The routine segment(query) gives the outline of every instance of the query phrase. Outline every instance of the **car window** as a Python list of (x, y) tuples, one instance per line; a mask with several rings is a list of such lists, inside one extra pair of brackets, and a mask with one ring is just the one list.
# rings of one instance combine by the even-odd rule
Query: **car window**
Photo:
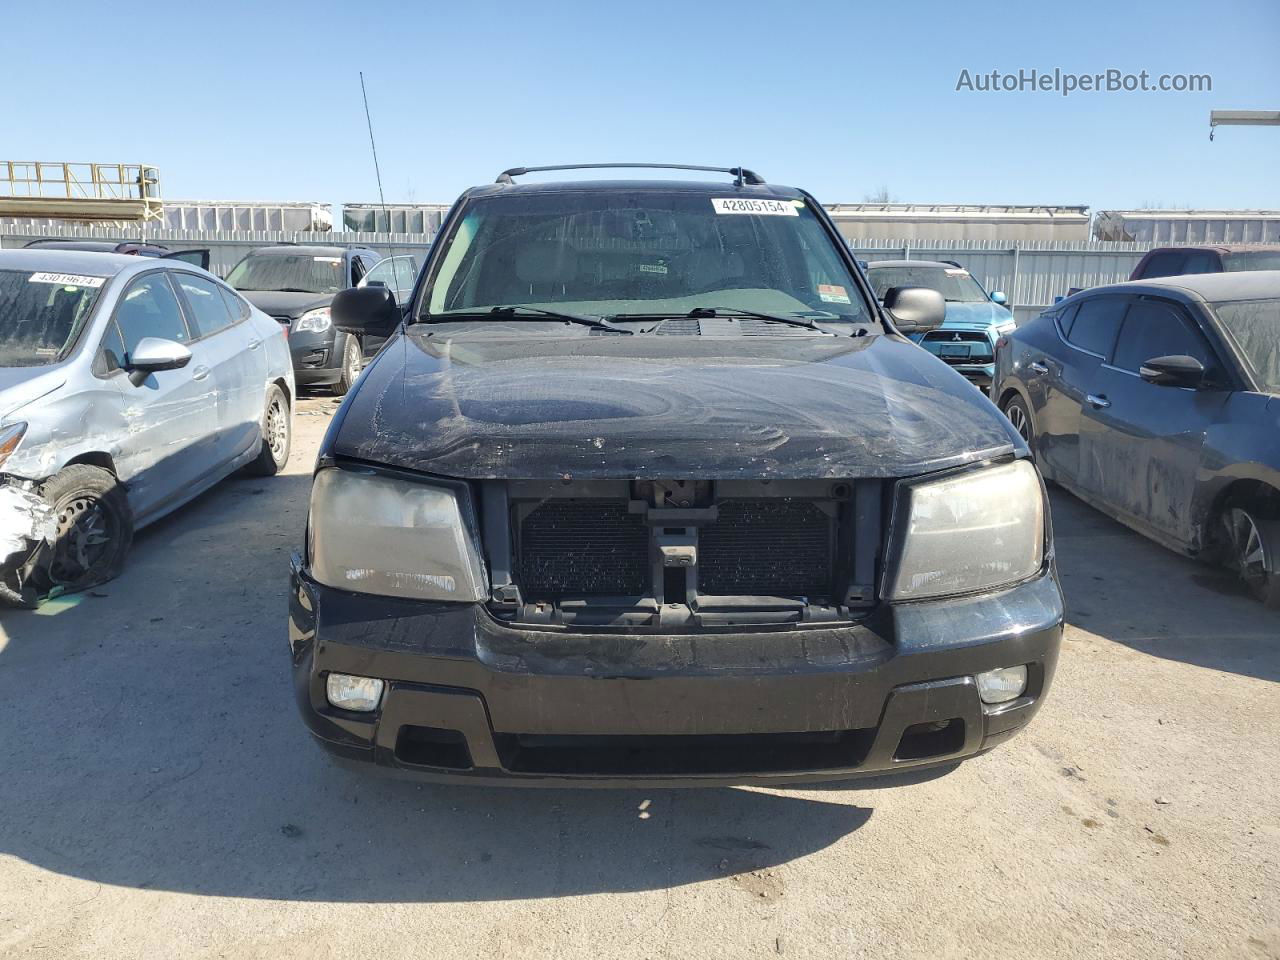
[(190, 317), (197, 337), (210, 336), (230, 327), (235, 321), (228, 308), (225, 300), (215, 284), (211, 281), (187, 273), (176, 273), (174, 276), (192, 312)]
[(115, 320), (119, 325), (126, 356), (134, 351), (141, 340), (147, 337), (156, 337), (186, 343), (191, 339), (176, 296), (164, 274), (157, 272), (138, 278), (126, 291), (115, 313)]
[(238, 290), (279, 292), (334, 293), (348, 285), (344, 274), (343, 257), (326, 254), (303, 253), (281, 254), (250, 254), (243, 259), (228, 273), (226, 280), (229, 285)]
[(1149, 259), (1143, 267), (1137, 279), (1154, 278), (1177, 275), (1182, 272), (1182, 264), (1186, 256), (1185, 251), (1164, 251), (1156, 254)]
[(232, 290), (219, 283), (217, 287), (233, 317), (239, 320), (244, 320), (249, 318), (251, 312), (249, 304)]
[(417, 268), (416, 261), (410, 257), (398, 257), (394, 258), (396, 281), (400, 292), (407, 298), (412, 291), (417, 277)]
[(1171, 305), (1152, 301), (1139, 301), (1132, 304), (1125, 316), (1115, 350), (1113, 365), (1121, 369), (1136, 373), (1145, 362), (1157, 356), (1184, 355), (1196, 358), (1208, 369), (1214, 365), (1211, 352), (1198, 331), (1181, 311)]
[(1221, 268), (1216, 254), (1206, 251), (1189, 253), (1180, 271), (1184, 275), (1220, 272)]
[(1223, 258), (1225, 271), (1229, 272), (1267, 270), (1280, 270), (1280, 251), (1252, 251), (1235, 253)]
[(124, 365), (125, 351), (124, 342), (114, 319), (108, 322), (94, 365), (94, 372), (100, 374), (108, 374), (116, 370), (122, 369)]
[(867, 276), (873, 287), (877, 298), (882, 301), (888, 289), (895, 287), (925, 287), (941, 293), (947, 302), (985, 302), (990, 298), (966, 269), (948, 266), (906, 266), (878, 267), (874, 263), (867, 269)]
[(1069, 335), (1073, 323), (1078, 309), (1078, 304), (1073, 304), (1062, 312), (1059, 318), (1059, 324), (1064, 335)]
[(1077, 347), (1105, 358), (1109, 356), (1127, 305), (1127, 299), (1120, 297), (1096, 297), (1082, 302), (1079, 306), (1068, 336), (1069, 342)]
[(360, 257), (356, 256), (351, 258), (351, 286), (357, 285), (364, 277), (366, 270), (365, 265)]
[(1263, 390), (1280, 393), (1280, 298), (1244, 301), (1218, 302), (1212, 305), (1222, 327), (1241, 353), (1247, 366)]

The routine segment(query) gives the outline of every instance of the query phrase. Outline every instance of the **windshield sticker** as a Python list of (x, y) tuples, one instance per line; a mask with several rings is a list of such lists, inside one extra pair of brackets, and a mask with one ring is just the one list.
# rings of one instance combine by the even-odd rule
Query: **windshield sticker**
[(817, 288), (820, 298), (823, 302), (848, 304), (851, 302), (846, 290), (842, 285), (819, 284)]
[(105, 283), (106, 278), (71, 274), (48, 272), (38, 272), (31, 275), (27, 282), (55, 284), (76, 287), (99, 288)]
[(765, 199), (743, 198), (712, 198), (713, 208), (717, 214), (738, 214), (798, 216), (798, 209), (793, 202)]
[(668, 269), (665, 265), (659, 264), (650, 264), (640, 263), (638, 267), (639, 272), (664, 275), (668, 274)]
[(339, 264), (343, 261), (341, 257), (316, 256), (312, 258), (314, 262), (322, 263)]
[(945, 270), (945, 274), (949, 276), (969, 276), (969, 272), (967, 270), (959, 268), (949, 268)]

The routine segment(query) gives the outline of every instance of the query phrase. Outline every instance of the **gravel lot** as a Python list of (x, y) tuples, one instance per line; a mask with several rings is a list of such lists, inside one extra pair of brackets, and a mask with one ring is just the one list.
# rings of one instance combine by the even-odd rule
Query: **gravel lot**
[(915, 784), (785, 790), (523, 791), (436, 787), (362, 777), (331, 766), (309, 741), (291, 700), (285, 626), (288, 553), (301, 544), (312, 457), (335, 403), (318, 397), (299, 404), (290, 472), (269, 480), (236, 477), (140, 535), (124, 575), (91, 594), (54, 601), (37, 613), (0, 613), (0, 957), (74, 958), (649, 957), (839, 956), (844, 957), (1280, 957), (1280, 620), (1238, 593), (1230, 579), (1165, 552), (1059, 492), (1053, 499), (1058, 548), (1070, 623), (1056, 685), (1032, 729), (996, 752)]

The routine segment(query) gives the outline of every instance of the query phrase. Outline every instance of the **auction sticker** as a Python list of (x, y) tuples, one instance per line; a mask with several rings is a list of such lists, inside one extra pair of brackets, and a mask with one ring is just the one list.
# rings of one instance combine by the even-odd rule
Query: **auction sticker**
[(949, 268), (945, 270), (945, 274), (949, 276), (967, 276), (970, 274), (967, 270), (960, 268)]
[(336, 264), (341, 264), (343, 258), (339, 257), (315, 256), (312, 258), (314, 262)]
[(825, 302), (849, 304), (851, 302), (846, 290), (843, 286), (827, 284), (819, 284), (817, 290), (821, 300)]
[(768, 199), (748, 198), (712, 198), (713, 208), (717, 214), (737, 214), (799, 216), (798, 209), (792, 202)]
[(106, 278), (99, 277), (48, 272), (38, 272), (31, 275), (28, 282), (55, 284), (69, 286), (93, 288), (100, 288), (105, 282)]

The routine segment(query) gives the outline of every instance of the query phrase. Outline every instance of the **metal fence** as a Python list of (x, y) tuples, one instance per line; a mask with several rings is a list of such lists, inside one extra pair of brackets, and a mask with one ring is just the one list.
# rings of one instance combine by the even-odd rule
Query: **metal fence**
[[(869, 261), (889, 259), (944, 259), (960, 261), (989, 291), (1003, 290), (1020, 323), (1036, 314), (1072, 288), (1083, 288), (1125, 280), (1144, 252), (1154, 245), (1145, 243), (1081, 241), (1030, 241), (1014, 243), (996, 241), (962, 240), (931, 242), (880, 239), (850, 241), (857, 257)], [(425, 235), (353, 232), (229, 231), (213, 232), (169, 229), (149, 224), (144, 239), (176, 249), (203, 247), (211, 249), (211, 270), (221, 276), (253, 248), (283, 242), (319, 245), (362, 245), (384, 254), (412, 254), (421, 265), (430, 246), (430, 238)], [(124, 240), (140, 238), (139, 226), (128, 230), (98, 226), (63, 225), (58, 227), (0, 226), (0, 247), (21, 247), (32, 239), (47, 237)]]

